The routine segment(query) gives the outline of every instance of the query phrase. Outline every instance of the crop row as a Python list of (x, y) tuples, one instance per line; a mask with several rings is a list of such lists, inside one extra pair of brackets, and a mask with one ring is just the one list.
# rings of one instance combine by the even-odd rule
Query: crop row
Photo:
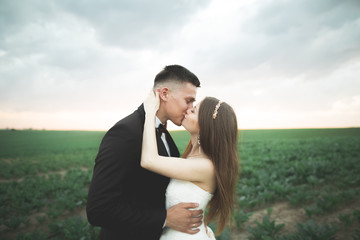
[(10, 229), (16, 230), (21, 224), (25, 225), (29, 225), (29, 217), (38, 213), (45, 213), (37, 217), (37, 220), (40, 224), (45, 221), (57, 219), (58, 217), (67, 213), (71, 213), (74, 209), (84, 207), (87, 200), (88, 187), (91, 176), (91, 171), (83, 171), (79, 169), (72, 169), (67, 171), (63, 178), (60, 174), (49, 174), (48, 176), (34, 177), (25, 177), (21, 182), (5, 182), (0, 184), (0, 225), (4, 225)]
[[(314, 217), (327, 215), (336, 211), (353, 202), (359, 201), (360, 173), (360, 129), (342, 130), (293, 130), (245, 131), (241, 133), (239, 142), (240, 172), (237, 187), (237, 196), (239, 208), (235, 211), (235, 228), (249, 233), (252, 239), (271, 239), (284, 240), (307, 239), (332, 239), (334, 235), (345, 228), (349, 228), (351, 239), (360, 239), (360, 234), (353, 226), (359, 226), (359, 209), (354, 209), (352, 213), (338, 216), (340, 223), (326, 222), (320, 223), (315, 221)], [(103, 133), (73, 132), (21, 131), (0, 131), (0, 180), (0, 239), (11, 239), (10, 234), (15, 239), (96, 239), (99, 229), (91, 227), (85, 219), (74, 216), (86, 206), (88, 188), (91, 178), (95, 155)], [(295, 223), (297, 232), (287, 235), (282, 234), (283, 225), (276, 223), (276, 219), (271, 219), (271, 209), (263, 220), (250, 227), (243, 229), (254, 211), (264, 208), (270, 208), (275, 202), (288, 202), (296, 208), (303, 208), (308, 218), (305, 222)], [(183, 132), (173, 132), (173, 136), (180, 150), (185, 148), (189, 136)], [(28, 226), (35, 225), (46, 227), (34, 232), (27, 232)], [(218, 239), (230, 239), (230, 231), (225, 231)], [(10, 141), (3, 141), (2, 134)]]

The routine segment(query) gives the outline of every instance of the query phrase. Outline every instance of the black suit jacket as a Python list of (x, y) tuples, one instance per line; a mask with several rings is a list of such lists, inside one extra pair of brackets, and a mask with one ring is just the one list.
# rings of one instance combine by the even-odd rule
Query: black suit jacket
[[(90, 185), (87, 204), (87, 216), (90, 224), (101, 227), (100, 239), (113, 240), (125, 239), (128, 240), (134, 239), (145, 240), (159, 239), (162, 232), (162, 228), (166, 218), (165, 199), (165, 191), (170, 179), (142, 168), (140, 164), (143, 130), (144, 126), (145, 114), (143, 104), (135, 112), (115, 124), (105, 135), (101, 143), (95, 162), (93, 177)], [(179, 152), (168, 131), (166, 137), (172, 156), (179, 157)], [(157, 138), (158, 151), (160, 155), (168, 157), (164, 144), (158, 135)]]

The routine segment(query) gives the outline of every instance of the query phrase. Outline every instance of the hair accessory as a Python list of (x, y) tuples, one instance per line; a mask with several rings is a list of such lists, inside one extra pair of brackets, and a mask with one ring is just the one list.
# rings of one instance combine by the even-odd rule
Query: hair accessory
[(219, 101), (215, 108), (212, 118), (213, 116), (213, 119), (216, 119), (218, 112), (219, 106), (220, 108), (221, 103), (224, 103), (221, 101)]

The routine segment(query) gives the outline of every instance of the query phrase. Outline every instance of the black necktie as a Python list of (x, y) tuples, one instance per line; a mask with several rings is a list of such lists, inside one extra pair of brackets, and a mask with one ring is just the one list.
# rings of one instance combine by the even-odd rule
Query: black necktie
[(160, 135), (161, 136), (163, 132), (164, 134), (166, 131), (166, 124), (160, 124), (156, 129), (157, 131)]

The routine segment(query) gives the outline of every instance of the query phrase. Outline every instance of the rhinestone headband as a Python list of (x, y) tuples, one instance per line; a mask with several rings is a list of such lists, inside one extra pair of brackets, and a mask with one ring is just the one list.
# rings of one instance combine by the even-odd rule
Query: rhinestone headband
[(222, 102), (223, 101), (219, 101), (215, 108), (214, 112), (212, 116), (213, 119), (216, 119), (218, 112), (218, 110)]

